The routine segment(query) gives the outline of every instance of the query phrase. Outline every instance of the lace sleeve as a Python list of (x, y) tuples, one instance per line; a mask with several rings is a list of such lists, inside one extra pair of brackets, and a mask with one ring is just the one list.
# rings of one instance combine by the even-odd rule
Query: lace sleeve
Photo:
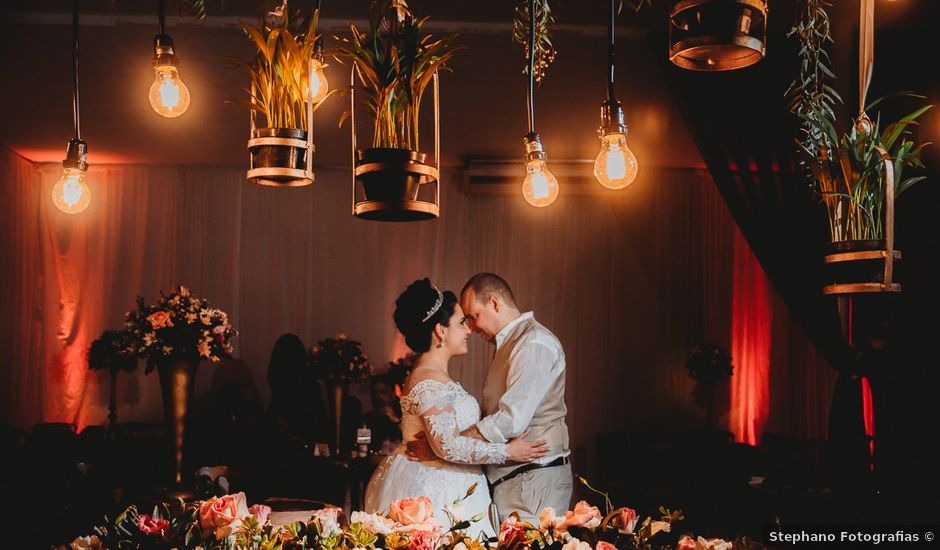
[(454, 404), (455, 395), (442, 384), (436, 383), (422, 388), (415, 400), (416, 407), (424, 425), (428, 441), (435, 454), (449, 462), (468, 464), (503, 464), (507, 459), (507, 444), (499, 443), (492, 443), (460, 435)]

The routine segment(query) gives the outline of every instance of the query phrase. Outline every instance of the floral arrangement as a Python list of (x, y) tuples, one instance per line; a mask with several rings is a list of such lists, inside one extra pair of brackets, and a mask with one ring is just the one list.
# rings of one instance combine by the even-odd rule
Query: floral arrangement
[[(70, 545), (72, 550), (98, 550), (106, 548), (134, 548), (196, 550), (457, 550), (650, 550), (650, 538), (671, 531), (674, 523), (683, 519), (682, 512), (661, 508), (656, 520), (648, 516), (641, 523), (635, 510), (625, 507), (613, 508), (607, 495), (591, 488), (583, 478), (578, 479), (590, 489), (603, 495), (607, 509), (605, 516), (595, 507), (582, 500), (571, 510), (559, 516), (549, 507), (541, 511), (537, 525), (522, 521), (516, 513), (500, 524), (497, 536), (471, 538), (465, 531), (474, 523), (483, 520), (483, 513), (467, 518), (462, 502), (478, 488), (475, 484), (459, 499), (442, 508), (451, 525), (445, 528), (435, 515), (431, 501), (423, 496), (393, 501), (386, 515), (354, 511), (347, 522), (339, 508), (331, 507), (316, 511), (308, 521), (275, 526), (268, 521), (271, 509), (264, 505), (248, 506), (244, 493), (214, 497), (205, 501), (187, 503), (181, 500), (156, 507), (152, 514), (140, 514), (133, 505), (111, 522), (95, 528), (94, 535), (76, 538)], [(674, 550), (730, 550), (734, 548), (751, 549), (754, 543), (742, 538), (734, 542), (686, 535), (679, 538)], [(656, 548), (669, 549), (668, 544)]]
[(308, 361), (316, 379), (331, 383), (365, 382), (370, 374), (370, 365), (368, 357), (363, 351), (360, 342), (349, 339), (345, 333), (338, 333), (332, 338), (328, 338), (318, 341), (316, 345), (311, 348), (308, 355)]
[(128, 350), (132, 348), (130, 336), (127, 331), (107, 330), (102, 333), (100, 337), (92, 342), (87, 355), (89, 368), (93, 370), (131, 371), (135, 369), (138, 363), (134, 354)]
[(707, 385), (722, 379), (729, 378), (733, 373), (732, 357), (727, 349), (714, 343), (704, 343), (694, 347), (685, 364), (688, 374), (699, 384)]
[(232, 349), (231, 341), (238, 332), (230, 325), (226, 312), (211, 307), (208, 301), (192, 295), (186, 286), (179, 286), (170, 294), (161, 293), (161, 297), (156, 304), (147, 305), (142, 296), (137, 298), (137, 308), (126, 314), (125, 327), (129, 337), (128, 353), (133, 353), (147, 360), (146, 374), (158, 364), (171, 361), (208, 359), (215, 362), (230, 356)]

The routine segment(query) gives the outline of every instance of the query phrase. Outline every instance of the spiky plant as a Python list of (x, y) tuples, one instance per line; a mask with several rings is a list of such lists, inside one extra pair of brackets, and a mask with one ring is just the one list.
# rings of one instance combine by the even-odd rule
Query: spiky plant
[[(351, 37), (337, 37), (336, 59), (345, 66), (355, 64), (356, 77), (359, 83), (357, 90), (363, 103), (374, 119), (374, 133), (373, 146), (419, 150), (419, 115), (422, 98), (435, 73), (445, 68), (459, 47), (453, 44), (454, 36), (435, 38), (423, 29), (428, 18), (416, 19), (403, 0), (373, 0), (370, 6), (369, 32), (360, 31), (355, 25), (350, 25)], [(340, 124), (350, 115), (347, 111), (340, 119)]]

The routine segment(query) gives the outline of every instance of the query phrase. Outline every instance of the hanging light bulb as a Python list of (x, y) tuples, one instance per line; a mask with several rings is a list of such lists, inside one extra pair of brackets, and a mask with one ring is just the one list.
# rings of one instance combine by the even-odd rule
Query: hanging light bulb
[(636, 178), (638, 171), (637, 159), (626, 143), (627, 128), (623, 121), (623, 111), (618, 101), (606, 101), (602, 107), (601, 112), (602, 121), (598, 132), (601, 142), (601, 148), (594, 164), (594, 175), (600, 184), (610, 189), (622, 189), (630, 185)]
[(63, 174), (54, 186), (52, 192), (53, 201), (56, 207), (63, 212), (70, 214), (76, 214), (86, 210), (90, 203), (91, 194), (86, 182), (87, 163), (86, 158), (87, 146), (85, 142), (79, 139), (71, 139), (68, 145), (67, 157), (63, 162)]
[(559, 192), (559, 186), (557, 178), (548, 170), (546, 161), (547, 155), (543, 150), (539, 135), (531, 131), (524, 139), (526, 150), (526, 175), (523, 181), (522, 189), (525, 200), (531, 205), (537, 207), (545, 207), (550, 205), (557, 199)]
[(79, 65), (79, 11), (78, 0), (73, 0), (73, 120), (75, 135), (68, 143), (66, 159), (62, 162), (64, 170), (62, 175), (52, 189), (53, 204), (64, 213), (75, 214), (82, 212), (89, 206), (91, 194), (85, 179), (88, 166), (86, 159), (87, 151), (87, 144), (81, 139), (80, 126)]
[(598, 133), (602, 145), (594, 164), (594, 174), (599, 183), (607, 188), (616, 190), (625, 188), (635, 180), (638, 170), (637, 159), (626, 143), (627, 126), (624, 121), (624, 114), (621, 104), (615, 97), (614, 75), (615, 71), (615, 20), (617, 12), (616, 0), (610, 0), (608, 30), (608, 48), (607, 81), (608, 99), (601, 106), (601, 122)]
[(317, 53), (310, 62), (309, 79), (309, 99), (312, 103), (317, 104), (323, 100), (327, 95), (329, 91), (329, 83), (323, 69), (327, 66), (323, 61), (322, 54)]
[(155, 55), (153, 61), (155, 77), (149, 91), (149, 100), (152, 107), (157, 114), (167, 118), (175, 118), (186, 112), (190, 103), (190, 93), (187, 87), (180, 78), (178, 68), (179, 63), (174, 52), (172, 39), (162, 32), (154, 38), (154, 45)]

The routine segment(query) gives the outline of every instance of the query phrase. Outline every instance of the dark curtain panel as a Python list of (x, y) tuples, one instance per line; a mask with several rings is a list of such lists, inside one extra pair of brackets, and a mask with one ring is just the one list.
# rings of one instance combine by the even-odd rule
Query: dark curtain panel
[[(896, 245), (905, 256), (897, 274), (904, 290), (901, 295), (863, 296), (852, 299), (854, 345), (849, 347), (841, 331), (836, 298), (822, 296), (821, 261), (827, 236), (825, 217), (798, 167), (794, 143), (799, 125), (787, 109), (785, 93), (798, 68), (797, 44), (784, 36), (795, 18), (794, 5), (774, 3), (766, 58), (753, 68), (721, 73), (698, 73), (677, 69), (664, 59), (663, 66), (685, 120), (720, 193), (767, 274), (818, 349), (841, 374), (832, 401), (830, 437), (860, 440), (865, 455), (860, 376), (871, 379), (875, 419), (875, 481), (881, 479), (882, 497), (900, 503), (909, 498), (931, 494), (937, 486), (938, 438), (935, 413), (930, 406), (938, 386), (936, 340), (938, 329), (937, 252), (940, 161), (935, 149), (925, 154), (928, 180), (901, 197), (897, 203)], [(875, 70), (869, 100), (897, 90), (918, 90), (935, 103), (940, 102), (940, 79), (936, 72), (916, 63), (918, 52), (936, 51), (935, 33), (879, 28), (875, 40)], [(846, 103), (841, 122), (857, 109), (857, 3), (832, 9), (837, 46), (836, 59), (837, 86)], [(920, 140), (937, 142), (940, 137), (940, 117), (934, 112), (921, 121)], [(909, 102), (883, 115), (895, 120), (915, 107)]]

